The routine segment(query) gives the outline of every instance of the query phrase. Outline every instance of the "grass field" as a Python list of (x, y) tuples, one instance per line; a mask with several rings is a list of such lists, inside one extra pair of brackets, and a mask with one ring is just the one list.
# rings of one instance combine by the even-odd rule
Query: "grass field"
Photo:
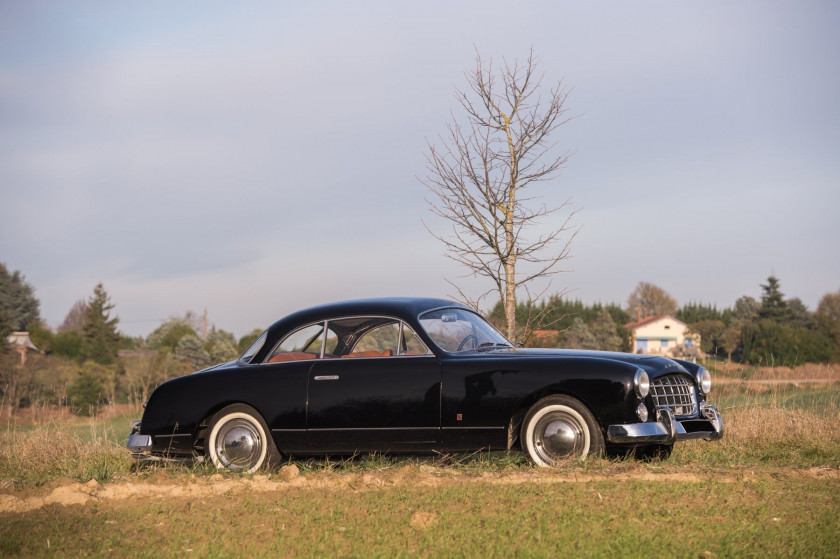
[(787, 556), (836, 557), (840, 541), (840, 382), (761, 382), (755, 380), (717, 384), (713, 400), (723, 412), (728, 433), (720, 442), (691, 441), (679, 444), (668, 462), (641, 463), (631, 459), (574, 461), (550, 470), (535, 469), (517, 452), (422, 458), (366, 456), (340, 461), (308, 460), (267, 476), (219, 474), (204, 465), (177, 464), (136, 469), (122, 446), (136, 409), (93, 420), (75, 419), (0, 427), (0, 553), (21, 556), (261, 556), (549, 556)]

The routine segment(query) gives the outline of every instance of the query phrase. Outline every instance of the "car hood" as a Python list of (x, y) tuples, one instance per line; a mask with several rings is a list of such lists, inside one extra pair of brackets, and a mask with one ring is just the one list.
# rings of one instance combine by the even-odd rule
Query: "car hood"
[(652, 377), (670, 373), (680, 372), (689, 373), (681, 364), (671, 359), (659, 356), (616, 352), (569, 349), (524, 348), (512, 348), (491, 351), (485, 353), (497, 356), (504, 355), (524, 357), (569, 358), (581, 358), (617, 361), (633, 365), (643, 369)]

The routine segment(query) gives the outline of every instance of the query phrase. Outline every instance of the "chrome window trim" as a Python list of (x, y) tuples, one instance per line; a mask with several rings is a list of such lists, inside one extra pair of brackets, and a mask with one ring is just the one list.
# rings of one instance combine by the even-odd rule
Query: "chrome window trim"
[[(402, 331), (402, 320), (384, 316), (373, 316), (362, 315), (353, 318), (381, 318), (387, 320), (392, 320), (393, 322), (387, 322), (366, 331), (363, 335), (353, 342), (353, 346), (351, 349), (350, 353), (353, 353), (353, 351), (360, 341), (369, 333), (383, 327), (388, 326), (394, 322), (398, 324), (398, 329), (397, 352), (399, 352), (399, 345), (400, 335)], [(342, 319), (336, 319), (335, 322), (336, 322)], [(394, 358), (394, 355), (390, 356)], [(353, 359), (359, 359), (360, 357)], [(380, 358), (379, 356), (374, 358)]]
[[(317, 320), (294, 329), (278, 341), (272, 349), (266, 354), (266, 358), (259, 365), (276, 365), (284, 363), (293, 363), (296, 361), (289, 361), (273, 363), (269, 362), (270, 358), (274, 356), (276, 350), (288, 337), (297, 332), (306, 328), (319, 324), (323, 324), (322, 336), (326, 331), (327, 320), (323, 319), (321, 320)], [(323, 342), (321, 353), (323, 356)], [(305, 361), (312, 361), (311, 359)]]
[[(413, 329), (402, 320), (400, 320), (400, 327), (397, 350), (398, 354), (394, 357), (423, 357), (431, 355), (433, 356), (434, 354)], [(405, 344), (404, 330), (406, 326), (411, 330), (416, 340), (424, 349), (426, 353), (415, 355), (408, 355), (400, 353), (401, 347), (405, 346), (407, 351), (407, 347)]]
[[(324, 324), (322, 345), (320, 356), (306, 361), (312, 361), (325, 360), (324, 356), (326, 344), (326, 333), (329, 327), (329, 323), (352, 319), (363, 318), (384, 319), (398, 322), (400, 326), (399, 335), (401, 339), (405, 321), (396, 317), (385, 315), (376, 315), (363, 314), (359, 315), (353, 315), (331, 318), (317, 320), (296, 328), (277, 343), (267, 355), (265, 360), (258, 365), (280, 365), (297, 363), (304, 360), (290, 361), (284, 361), (272, 363), (268, 361), (278, 346), (292, 334), (302, 329), (318, 324)], [(418, 342), (424, 347), (427, 353), (416, 355), (395, 355), (388, 357), (389, 359), (400, 358), (417, 358), (434, 357), (435, 355), (414, 330), (412, 329)], [(370, 359), (381, 359), (384, 357), (357, 357), (352, 359), (355, 361)], [(410, 325), (407, 326), (411, 329)]]

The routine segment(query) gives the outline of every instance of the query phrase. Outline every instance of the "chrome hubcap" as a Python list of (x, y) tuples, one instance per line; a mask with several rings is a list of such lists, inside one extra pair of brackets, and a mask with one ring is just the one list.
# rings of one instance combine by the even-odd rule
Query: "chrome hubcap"
[(218, 432), (215, 443), (216, 454), (222, 466), (232, 470), (248, 470), (258, 461), (261, 454), (263, 442), (257, 428), (251, 423), (243, 419), (237, 418), (225, 423)]
[(536, 452), (545, 463), (553, 464), (562, 459), (580, 456), (583, 452), (585, 443), (583, 427), (575, 417), (563, 412), (552, 412), (540, 419), (534, 429), (533, 442)]

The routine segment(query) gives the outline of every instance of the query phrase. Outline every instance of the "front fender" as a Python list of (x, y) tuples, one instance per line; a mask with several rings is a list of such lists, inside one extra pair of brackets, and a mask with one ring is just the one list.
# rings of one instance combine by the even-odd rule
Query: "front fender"
[(190, 452), (202, 421), (226, 405), (234, 403), (243, 403), (252, 407), (260, 413), (270, 429), (306, 429), (305, 411), (308, 374), (311, 363), (299, 362), (286, 364), (266, 365), (236, 365), (173, 379), (159, 386), (152, 394), (146, 406), (141, 425), (141, 433), (153, 437), (153, 452)]
[(551, 357), (523, 359), (490, 358), (480, 359), (452, 359), (443, 363), (443, 376), (441, 422), (444, 428), (506, 426), (518, 410), (526, 409), (543, 397), (553, 394), (566, 394), (579, 400), (588, 407), (603, 428), (611, 424), (637, 420), (635, 413), (637, 402), (633, 386), (633, 379), (637, 367), (631, 364), (605, 359)]

